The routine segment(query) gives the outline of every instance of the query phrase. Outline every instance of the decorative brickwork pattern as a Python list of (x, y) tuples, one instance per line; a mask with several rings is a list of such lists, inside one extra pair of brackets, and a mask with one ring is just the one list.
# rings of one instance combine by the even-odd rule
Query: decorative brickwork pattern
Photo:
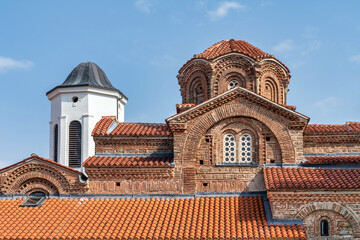
[(39, 157), (35, 155), (15, 164), (0, 170), (0, 181), (2, 188), (0, 189), (1, 193), (9, 194), (16, 193), (24, 193), (29, 194), (36, 190), (47, 194), (70, 193), (78, 192), (82, 193), (87, 191), (87, 184), (80, 182), (80, 178), (84, 175), (82, 173), (47, 159)]

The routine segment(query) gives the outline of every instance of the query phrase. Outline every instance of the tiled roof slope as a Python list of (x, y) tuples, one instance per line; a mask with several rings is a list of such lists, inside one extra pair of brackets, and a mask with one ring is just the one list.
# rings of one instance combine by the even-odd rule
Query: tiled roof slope
[[(116, 122), (116, 118), (112, 116), (108, 117), (104, 117), (98, 122), (93, 130), (92, 135), (95, 136), (168, 136), (172, 134), (168, 126), (164, 123), (138, 123), (120, 122)], [(111, 126), (113, 122), (117, 125), (109, 134), (108, 131), (109, 127)]]
[(138, 157), (132, 157), (134, 156), (129, 157), (107, 156), (92, 156), (87, 159), (83, 164), (84, 167), (171, 167), (172, 165), (171, 166), (172, 157), (168, 156), (154, 157), (142, 157), (144, 156)]
[(306, 233), (300, 225), (268, 225), (266, 220), (262, 197), (252, 196), (250, 197), (209, 197), (190, 199), (160, 199), (156, 198), (146, 199), (137, 198), (133, 199), (63, 199), (53, 198), (47, 199), (41, 207), (30, 208), (26, 207), (18, 207), (24, 199), (8, 200), (0, 200), (0, 237), (7, 239), (146, 239), (259, 239), (306, 239)]
[(346, 124), (308, 124), (304, 132), (306, 134), (325, 134), (334, 133), (332, 134), (341, 133), (360, 133), (360, 122), (346, 122)]
[(0, 168), (0, 172), (3, 172), (14, 167), (18, 165), (20, 165), (27, 162), (31, 160), (39, 160), (44, 162), (47, 163), (58, 166), (59, 167), (63, 168), (69, 171), (73, 172), (80, 175), (84, 174), (74, 169), (58, 163), (53, 161), (52, 160), (37, 156), (38, 155), (32, 155), (32, 156), (21, 161), (11, 165), (1, 169)]
[(242, 40), (237, 40), (232, 39), (228, 40), (224, 40), (217, 43), (216, 43), (208, 48), (202, 53), (198, 54), (195, 55), (194, 58), (199, 58), (208, 60), (212, 60), (222, 55), (235, 52), (244, 54), (254, 59), (259, 59), (270, 58), (273, 56), (267, 53), (266, 53), (247, 42)]
[(264, 59), (273, 59), (277, 60), (280, 64), (284, 66), (288, 72), (290, 72), (288, 68), (272, 55), (265, 52), (247, 42), (242, 40), (237, 40), (232, 39), (228, 40), (224, 40), (214, 44), (208, 48), (203, 52), (199, 54), (195, 54), (193, 58), (188, 61), (184, 65), (179, 71), (180, 73), (184, 67), (190, 62), (195, 59), (204, 59), (208, 61), (211, 61), (217, 58), (227, 54), (234, 53), (239, 53), (249, 57), (257, 61), (260, 61)]
[(305, 157), (306, 161), (305, 160), (304, 164), (360, 164), (360, 156), (316, 156), (314, 157)]
[(265, 182), (267, 190), (301, 190), (314, 189), (321, 190), (339, 190), (360, 189), (360, 169), (315, 168), (291, 167), (267, 167), (265, 170)]

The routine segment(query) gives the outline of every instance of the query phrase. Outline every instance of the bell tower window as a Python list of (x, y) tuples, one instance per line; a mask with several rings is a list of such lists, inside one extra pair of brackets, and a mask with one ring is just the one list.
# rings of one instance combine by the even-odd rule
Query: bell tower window
[(81, 148), (82, 140), (81, 133), (82, 135), (81, 127), (81, 123), (78, 121), (73, 121), (70, 123), (69, 130), (69, 166), (72, 167), (80, 167), (81, 165)]
[(58, 134), (59, 136), (58, 132), (59, 134), (58, 128), (58, 124), (56, 124), (54, 128), (54, 143), (53, 141), (54, 147), (54, 154), (53, 152), (54, 156), (54, 161), (57, 162), (58, 162)]

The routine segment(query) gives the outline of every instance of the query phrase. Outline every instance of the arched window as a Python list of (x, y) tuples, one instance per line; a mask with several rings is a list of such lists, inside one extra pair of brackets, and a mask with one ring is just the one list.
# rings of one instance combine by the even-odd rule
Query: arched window
[(81, 141), (82, 143), (81, 134), (81, 123), (78, 121), (73, 121), (70, 123), (69, 130), (69, 166), (72, 167), (80, 167), (81, 165)]
[(329, 236), (329, 224), (327, 220), (321, 220), (320, 225), (321, 232), (321, 236)]
[(53, 147), (54, 151), (53, 153), (54, 155), (54, 161), (57, 162), (58, 162), (58, 126), (59, 125), (55, 124), (54, 131), (54, 140), (53, 145), (54, 143), (54, 149)]
[(203, 102), (204, 101), (203, 90), (202, 86), (200, 82), (197, 82), (194, 86), (192, 92), (192, 99), (193, 101), (191, 102), (198, 104)]
[(236, 143), (235, 136), (232, 134), (225, 134), (224, 137), (224, 142), (223, 146), (224, 152), (224, 162), (228, 163), (232, 163), (236, 162)]
[(236, 80), (231, 80), (228, 85), (228, 90), (229, 90), (235, 87), (239, 86), (239, 82)]
[(239, 145), (240, 151), (240, 159), (239, 159), (241, 163), (248, 163), (252, 162), (252, 138), (250, 134), (246, 133), (247, 134), (243, 134), (240, 138), (240, 147)]

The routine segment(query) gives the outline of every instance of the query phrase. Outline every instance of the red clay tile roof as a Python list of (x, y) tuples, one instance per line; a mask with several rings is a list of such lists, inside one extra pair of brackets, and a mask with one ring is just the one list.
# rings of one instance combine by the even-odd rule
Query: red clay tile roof
[[(172, 134), (166, 123), (138, 123), (120, 122), (116, 122), (115, 117), (112, 116), (108, 117), (104, 117), (98, 122), (93, 130), (92, 135), (95, 136), (168, 136), (172, 135)], [(110, 133), (106, 133), (113, 122), (117, 125)]]
[(208, 48), (202, 53), (194, 55), (194, 58), (206, 59), (207, 60), (212, 60), (222, 55), (235, 52), (243, 54), (250, 57), (254, 59), (258, 59), (260, 60), (266, 58), (270, 58), (273, 56), (267, 53), (266, 53), (247, 42), (242, 40), (237, 40), (232, 39), (228, 40), (224, 40), (217, 43), (216, 43)]
[(288, 72), (290, 72), (288, 68), (278, 60), (274, 56), (264, 52), (258, 48), (243, 40), (237, 40), (231, 39), (229, 40), (224, 40), (214, 44), (208, 48), (203, 52), (199, 54), (195, 54), (193, 58), (183, 65), (183, 67), (178, 71), (181, 72), (184, 67), (190, 62), (195, 59), (204, 59), (208, 61), (211, 61), (221, 56), (232, 53), (239, 53), (249, 57), (257, 61), (265, 59), (274, 59), (284, 66)]
[(265, 170), (265, 182), (267, 190), (298, 190), (313, 189), (332, 190), (337, 189), (341, 190), (354, 189), (360, 189), (360, 169), (345, 169), (323, 168), (319, 169), (315, 168), (291, 167), (267, 167)]
[(172, 157), (165, 156), (161, 157), (122, 157), (100, 156), (92, 156), (87, 159), (82, 165), (85, 167), (171, 167)]
[(305, 157), (306, 161), (305, 160), (304, 164), (360, 164), (360, 156), (317, 156), (315, 157)]
[(346, 124), (308, 124), (304, 132), (306, 134), (316, 134), (341, 133), (360, 133), (360, 122), (346, 122)]
[(49, 163), (68, 170), (77, 174), (81, 175), (84, 174), (74, 169), (58, 163), (53, 161), (49, 159), (43, 158), (36, 155), (34, 155), (21, 161), (11, 165), (4, 168), (0, 169), (0, 172), (2, 172), (22, 164), (25, 163), (30, 160), (34, 159), (39, 160), (44, 162)]
[(286, 105), (281, 105), (284, 107), (289, 109), (293, 111), (296, 111), (297, 106), (296, 108), (296, 106)]
[(133, 199), (66, 199), (48, 198), (41, 207), (18, 207), (25, 199), (0, 200), (0, 237), (6, 239), (147, 239), (255, 239), (306, 239), (306, 233), (300, 225), (268, 225), (265, 214), (262, 198), (258, 196), (249, 197), (207, 197), (191, 199), (160, 199), (156, 198), (148, 199), (139, 198)]

